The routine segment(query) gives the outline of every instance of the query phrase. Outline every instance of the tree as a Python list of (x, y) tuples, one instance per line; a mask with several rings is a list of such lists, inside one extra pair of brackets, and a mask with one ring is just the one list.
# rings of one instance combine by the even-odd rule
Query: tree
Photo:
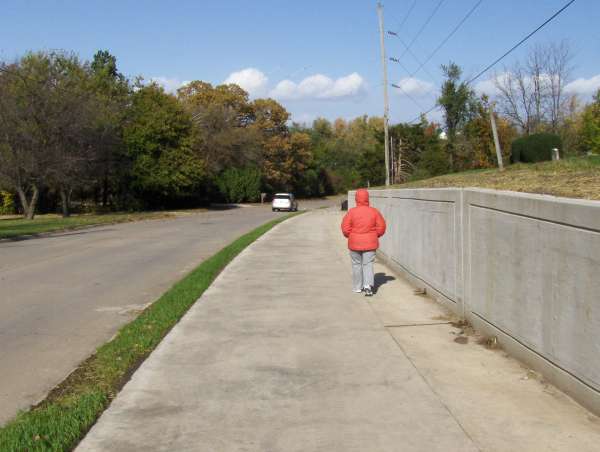
[(436, 143), (432, 143), (422, 152), (418, 163), (412, 177), (414, 179), (419, 179), (432, 177), (445, 174), (449, 172), (450, 168), (447, 152), (446, 154), (440, 142)]
[(329, 140), (333, 137), (333, 128), (331, 122), (324, 118), (318, 118), (313, 121), (312, 127), (308, 132), (311, 136), (313, 143), (323, 142)]
[(204, 163), (191, 149), (192, 127), (191, 118), (174, 96), (168, 94), (160, 87), (154, 84), (139, 87), (132, 96), (132, 102), (124, 132), (124, 139), (127, 155), (131, 162), (131, 173), (128, 181), (146, 206), (162, 206), (170, 199), (189, 196), (198, 188), (205, 176)]
[(289, 112), (281, 105), (273, 99), (257, 99), (250, 104), (252, 115), (252, 126), (259, 131), (259, 133), (265, 137), (269, 137), (277, 135), (284, 135), (288, 133), (287, 121), (289, 120), (290, 116)]
[(116, 58), (107, 51), (97, 51), (90, 66), (91, 76), (91, 90), (95, 96), (95, 105), (96, 115), (92, 133), (91, 142), (95, 155), (94, 193), (97, 202), (98, 192), (101, 192), (101, 202), (104, 207), (108, 206), (110, 194), (122, 186), (121, 180), (126, 169), (123, 148), (123, 127), (125, 123), (130, 92), (129, 81), (118, 71)]
[(300, 132), (295, 132), (287, 136), (277, 135), (267, 138), (263, 145), (263, 165), (262, 170), (266, 185), (271, 191), (282, 190), (288, 191), (292, 190), (297, 186), (303, 172), (308, 168), (311, 159), (310, 144), (310, 135)]
[(496, 74), (493, 81), (499, 93), (498, 98), (501, 112), (526, 135), (546, 130), (558, 133), (565, 117), (570, 101), (570, 96), (565, 96), (565, 87), (569, 80), (571, 69), (570, 62), (572, 58), (568, 44), (564, 41), (558, 44), (538, 45), (531, 49), (524, 64), (518, 61), (510, 68), (505, 68), (503, 74)]
[(192, 115), (194, 126), (192, 148), (197, 155), (204, 160), (207, 170), (215, 175), (230, 167), (244, 167), (252, 164), (256, 164), (260, 157), (260, 137), (256, 129), (251, 127), (255, 116), (254, 108), (249, 102), (247, 93), (237, 85), (221, 85), (214, 87), (208, 83), (200, 81), (194, 81), (179, 89), (177, 96), (186, 111)]
[(46, 177), (47, 160), (44, 155), (38, 119), (35, 106), (37, 100), (35, 94), (36, 82), (25, 75), (20, 65), (16, 63), (11, 65), (2, 65), (0, 75), (0, 183), (4, 187), (17, 192), (26, 218), (33, 220), (35, 213), (41, 185)]
[(472, 113), (474, 97), (474, 92), (464, 81), (460, 81), (462, 71), (459, 66), (452, 62), (447, 65), (442, 65), (442, 69), (446, 78), (441, 89), (441, 94), (438, 100), (438, 104), (442, 107), (444, 114), (445, 126), (447, 137), (447, 147), (450, 164), (450, 168), (454, 170), (456, 157), (456, 142), (457, 134), (460, 129), (470, 118)]
[(593, 102), (585, 108), (582, 117), (582, 146), (585, 152), (586, 151), (592, 152), (596, 154), (600, 154), (600, 91), (599, 89), (594, 97)]
[(178, 99), (182, 102), (187, 110), (193, 114), (201, 113), (205, 109), (212, 106), (218, 106), (232, 113), (237, 126), (244, 126), (248, 124), (252, 121), (252, 109), (249, 103), (248, 93), (237, 85), (233, 84), (213, 86), (209, 83), (201, 81), (193, 81), (178, 89), (177, 94)]
[(74, 54), (57, 54), (50, 56), (50, 77), (53, 89), (47, 93), (48, 101), (45, 122), (47, 130), (47, 139), (46, 146), (52, 157), (52, 163), (47, 184), (60, 195), (63, 217), (70, 216), (70, 203), (73, 190), (84, 187), (91, 177), (94, 170), (95, 156), (91, 143), (93, 126), (97, 110), (94, 95), (90, 88), (89, 72)]
[(116, 79), (123, 79), (123, 76), (117, 71), (117, 59), (106, 50), (98, 50), (94, 56), (91, 65), (92, 72), (101, 79), (109, 83)]
[[(447, 170), (449, 166), (448, 156), (444, 152), (440, 136), (441, 131), (438, 124), (429, 122), (423, 117), (419, 123), (413, 124), (401, 123), (390, 127), (390, 134), (395, 144), (393, 147), (395, 167), (394, 171), (399, 182), (411, 178), (419, 178), (428, 177), (432, 174), (437, 173), (442, 166), (440, 160), (444, 161), (443, 167)], [(435, 156), (435, 168), (429, 166), (433, 164)]]
[[(463, 127), (461, 135), (457, 138), (457, 165), (461, 170), (487, 168), (494, 168), (498, 166), (496, 153), (490, 119), (490, 105), (488, 97), (484, 95), (473, 104), (474, 107), (471, 118)], [(516, 136), (516, 132), (507, 120), (495, 113), (495, 117), (499, 139), (501, 150), (502, 148), (503, 161), (508, 162), (510, 158), (511, 143)]]
[(561, 42), (549, 44), (545, 51), (546, 63), (546, 69), (548, 77), (548, 90), (547, 109), (552, 131), (557, 133), (564, 120), (566, 111), (568, 112), (571, 101), (574, 96), (565, 96), (565, 87), (570, 78), (572, 68), (571, 64), (572, 56), (569, 45), (565, 40)]
[(229, 168), (222, 173), (217, 180), (217, 184), (222, 195), (227, 202), (237, 203), (247, 201), (257, 201), (260, 196), (261, 176), (260, 169), (249, 167), (247, 168)]
[(380, 144), (371, 148), (367, 148), (360, 156), (358, 162), (358, 171), (360, 175), (362, 184), (369, 186), (382, 185), (385, 181), (385, 153), (383, 148)]
[(312, 155), (307, 170), (303, 174), (301, 180), (297, 182), (298, 186), (305, 188), (304, 194), (319, 195), (337, 193), (367, 182), (377, 183), (384, 168), (383, 164), (379, 165), (379, 160), (384, 157), (383, 144), (383, 119), (378, 117), (369, 117), (365, 115), (349, 121), (339, 118), (332, 123), (325, 118), (317, 118), (310, 128), (296, 126), (294, 130), (308, 134), (311, 140), (310, 146)]
[(584, 134), (583, 133), (585, 106), (582, 106), (577, 96), (570, 96), (569, 102), (560, 130), (563, 147), (561, 155), (562, 157), (566, 157), (570, 155), (578, 155), (587, 152), (583, 143)]
[(3, 71), (1, 115), (4, 141), (2, 148), (2, 176), (17, 192), (27, 218), (33, 219), (40, 191), (45, 186), (49, 186), (61, 195), (64, 216), (69, 214), (68, 204), (70, 189), (80, 181), (87, 166), (89, 148), (85, 145), (86, 129), (93, 111), (90, 105), (90, 97), (86, 87), (86, 72), (75, 55), (59, 52), (40, 52), (27, 54), (18, 63)]

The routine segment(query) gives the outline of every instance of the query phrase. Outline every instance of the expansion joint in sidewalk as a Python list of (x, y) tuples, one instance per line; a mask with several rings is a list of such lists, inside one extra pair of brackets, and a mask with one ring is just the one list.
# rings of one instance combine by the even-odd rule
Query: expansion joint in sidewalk
[(423, 323), (401, 324), (384, 324), (383, 326), (386, 328), (394, 328), (415, 327), (426, 326), (447, 325), (453, 323), (451, 322), (434, 322), (430, 323)]

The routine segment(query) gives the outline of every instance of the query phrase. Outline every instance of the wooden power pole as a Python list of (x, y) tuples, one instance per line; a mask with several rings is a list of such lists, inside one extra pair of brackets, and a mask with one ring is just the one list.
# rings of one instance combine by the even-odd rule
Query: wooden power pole
[(390, 137), (390, 156), (391, 180), (391, 184), (395, 184), (395, 161), (394, 144), (393, 137)]
[(381, 56), (383, 75), (384, 110), (384, 138), (385, 160), (385, 167), (386, 171), (385, 186), (390, 186), (389, 146), (389, 133), (388, 129), (389, 113), (388, 83), (387, 68), (387, 63), (385, 50), (384, 33), (383, 7), (380, 1), (377, 4), (377, 10), (379, 21)]
[(502, 171), (504, 170), (502, 154), (498, 136), (497, 128), (495, 120), (493, 102), (490, 105), (490, 119), (492, 128), (493, 136), (499, 169)]

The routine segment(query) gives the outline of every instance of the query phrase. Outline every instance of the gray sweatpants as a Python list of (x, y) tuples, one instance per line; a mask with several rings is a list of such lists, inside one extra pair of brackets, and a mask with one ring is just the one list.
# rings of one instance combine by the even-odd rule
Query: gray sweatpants
[(375, 251), (356, 251), (350, 250), (350, 254), (352, 265), (353, 290), (358, 291), (368, 286), (373, 287), (374, 283), (373, 263), (375, 258)]

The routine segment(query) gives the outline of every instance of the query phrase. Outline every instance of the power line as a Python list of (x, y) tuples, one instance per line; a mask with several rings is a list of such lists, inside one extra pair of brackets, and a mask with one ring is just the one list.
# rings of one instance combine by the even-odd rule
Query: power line
[(410, 73), (410, 72), (404, 64), (397, 58), (393, 57), (389, 57), (389, 60), (396, 63), (400, 65), (403, 70), (408, 74)]
[(407, 50), (406, 49), (400, 57), (401, 58), (402, 58), (412, 46), (420, 36), (432, 19), (438, 11), (444, 2), (446, 0), (440, 0), (432, 12), (408, 45)]
[(408, 19), (414, 8), (416, 6), (417, 0), (414, 0), (412, 4), (409, 9), (404, 18), (400, 23), (398, 27), (398, 29), (401, 29)]
[[(400, 36), (396, 32), (392, 31), (388, 31), (387, 33), (392, 36), (396, 37), (402, 44), (406, 48), (404, 53), (409, 52), (410, 54), (420, 66), (417, 70), (413, 72), (406, 70), (407, 74), (412, 78), (422, 67), (425, 73), (429, 76), (432, 81), (435, 81), (435, 77), (424, 67), (424, 63), (421, 63), (421, 60), (417, 56), (408, 46)], [(394, 61), (398, 62), (400, 61), (397, 57)]]
[(440, 108), (441, 108), (441, 106), (436, 104), (425, 112), (421, 112), (418, 116), (409, 121), (408, 124), (412, 124), (413, 123), (419, 119), (424, 115), (426, 115)]
[(421, 61), (407, 45), (397, 32), (392, 31), (388, 31), (388, 34), (397, 38), (416, 61), (419, 66), (415, 71), (408, 71), (398, 58), (391, 58), (389, 59), (402, 65), (403, 69), (406, 71), (410, 78), (414, 77), (422, 68), (427, 75), (435, 84), (435, 78), (425, 66), (443, 46), (461, 27), (466, 21), (470, 17), (483, 1), (484, 0), (478, 0), (476, 3), (433, 51), (428, 56), (425, 61)]
[(415, 75), (418, 71), (422, 69), (448, 41), (462, 26), (466, 21), (470, 17), (483, 1), (484, 0), (479, 0), (469, 11), (454, 28), (441, 42), (427, 57), (423, 63), (421, 63), (419, 67), (411, 76)]
[[(402, 54), (403, 55), (409, 52), (413, 59), (420, 65), (421, 61), (417, 55), (412, 51), (403, 39), (399, 36), (398, 32), (388, 30), (387, 33), (396, 38), (401, 42), (405, 50)], [(414, 74), (403, 64), (399, 58), (391, 57), (388, 59), (400, 65), (410, 79)], [(405, 17), (400, 23), (399, 29), (402, 27), (410, 15), (416, 4), (416, 0), (414, 0)], [(413, 40), (414, 41), (426, 26), (442, 3), (442, 0), (432, 14), (421, 28)], [(427, 70), (423, 71), (428, 75), (429, 79), (435, 84), (436, 82), (435, 77)], [(401, 89), (398, 85), (391, 85)], [(411, 98), (414, 103), (418, 104), (415, 100)], [(405, 91), (404, 94), (410, 97)]]
[(418, 108), (423, 109), (423, 106), (411, 95), (403, 88), (402, 87), (402, 86), (395, 84), (392, 83), (391, 86), (397, 89), (398, 89), (415, 104)]
[(558, 16), (572, 4), (577, 0), (571, 0), (550, 17), (543, 23), (530, 33), (522, 39), (510, 49), (506, 52), (500, 57), (490, 64), (467, 82), (469, 84), (478, 79), (482, 75), (511, 53), (519, 47), (545, 26)]
[[(412, 98), (409, 93), (404, 90), (401, 86), (394, 84), (390, 84), (395, 88), (400, 89), (403, 93), (405, 95), (415, 103), (419, 108), (423, 109), (419, 102)], [(399, 59), (390, 56), (389, 60), (394, 62), (400, 65), (404, 71), (408, 74), (410, 74), (410, 72), (406, 67)], [(435, 98), (435, 94), (431, 93), (430, 94)], [(410, 76), (409, 79), (411, 78)]]
[[(552, 21), (576, 1), (577, 0), (571, 0), (562, 7), (540, 25), (514, 45), (501, 56), (492, 62), (476, 75), (464, 83), (467, 85), (470, 85), (497, 64), (519, 47), (527, 41), (534, 35)], [(427, 114), (439, 108), (439, 105), (435, 105), (409, 122), (412, 123), (418, 119), (424, 114)]]

